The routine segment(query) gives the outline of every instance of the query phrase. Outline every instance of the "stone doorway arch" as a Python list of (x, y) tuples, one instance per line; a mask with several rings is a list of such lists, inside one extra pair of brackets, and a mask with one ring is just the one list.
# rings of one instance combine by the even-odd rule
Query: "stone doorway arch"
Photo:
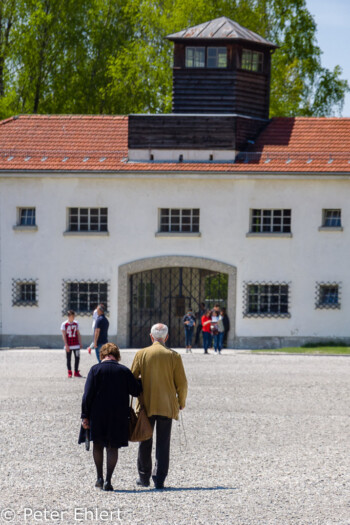
[(228, 346), (233, 348), (233, 343), (235, 336), (236, 298), (236, 278), (237, 270), (235, 266), (212, 259), (200, 257), (188, 256), (175, 255), (171, 256), (159, 256), (141, 259), (124, 264), (119, 266), (118, 277), (118, 330), (117, 335), (118, 345), (122, 348), (128, 347), (128, 334), (130, 314), (130, 276), (137, 273), (160, 268), (183, 267), (202, 269), (220, 273), (224, 273), (228, 275), (227, 312), (230, 319), (231, 327), (228, 338)]

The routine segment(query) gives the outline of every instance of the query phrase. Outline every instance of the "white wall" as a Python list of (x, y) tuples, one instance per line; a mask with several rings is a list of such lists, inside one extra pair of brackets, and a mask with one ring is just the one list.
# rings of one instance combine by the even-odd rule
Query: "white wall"
[[(347, 336), (350, 313), (349, 295), (350, 281), (348, 268), (350, 257), (350, 212), (347, 205), (350, 197), (350, 184), (348, 178), (302, 177), (276, 176), (264, 179), (250, 175), (239, 178), (218, 175), (186, 176), (181, 177), (161, 175), (157, 177), (85, 175), (66, 177), (57, 175), (36, 177), (0, 177), (1, 230), (2, 334), (58, 334), (62, 317), (62, 279), (110, 280), (110, 335), (115, 334), (117, 329), (118, 266), (137, 259), (165, 255), (190, 255), (216, 259), (237, 267), (237, 302), (236, 335), (240, 337), (285, 336)], [(291, 283), (290, 319), (243, 319), (243, 281), (285, 281)], [(250, 208), (292, 208), (292, 238), (265, 238), (247, 237)], [(200, 237), (156, 237), (159, 207), (200, 208)], [(67, 207), (107, 207), (109, 236), (65, 236)], [(12, 278), (38, 278), (39, 307), (12, 307)], [(340, 310), (315, 310), (315, 281), (342, 282)], [(35, 206), (38, 232), (14, 231), (17, 206), (24, 207)], [(323, 208), (342, 208), (343, 232), (319, 232)], [(91, 318), (79, 318), (82, 334), (89, 335), (91, 331)]]

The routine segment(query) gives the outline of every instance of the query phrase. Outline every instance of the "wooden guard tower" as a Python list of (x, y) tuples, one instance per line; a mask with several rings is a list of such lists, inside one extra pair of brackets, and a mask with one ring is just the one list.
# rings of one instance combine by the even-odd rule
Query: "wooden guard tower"
[[(141, 155), (141, 150), (163, 150), (163, 154), (159, 155), (159, 160), (166, 160), (165, 150), (184, 150), (186, 154), (190, 150), (204, 151), (213, 150), (209, 160), (215, 160), (214, 153), (219, 160), (231, 159), (235, 153), (244, 148), (248, 140), (253, 140), (268, 121), (269, 113), (271, 55), (277, 46), (226, 17), (222, 17), (167, 36), (169, 40), (174, 42), (173, 93), (172, 115), (129, 115), (129, 158), (140, 161), (145, 151)], [(195, 158), (199, 160), (207, 160), (205, 153), (201, 157), (197, 154)], [(150, 153), (148, 160), (157, 160), (154, 153)], [(228, 157), (223, 154), (224, 150), (232, 152)], [(189, 155), (187, 160), (196, 160)], [(173, 154), (169, 160), (176, 160)], [(183, 153), (180, 160), (185, 160)]]

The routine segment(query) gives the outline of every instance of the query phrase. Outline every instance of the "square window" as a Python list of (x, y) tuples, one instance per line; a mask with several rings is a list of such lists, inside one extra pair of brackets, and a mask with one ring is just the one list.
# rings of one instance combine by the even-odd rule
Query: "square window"
[(205, 66), (205, 48), (203, 47), (186, 47), (186, 67), (189, 68), (204, 68)]
[(324, 209), (323, 212), (323, 227), (341, 227), (341, 209)]
[(208, 47), (207, 50), (207, 67), (210, 68), (226, 68), (227, 66), (227, 49), (224, 47)]
[(246, 49), (244, 49), (242, 53), (242, 66), (241, 64), (242, 69), (243, 69), (255, 72), (260, 73), (263, 71), (263, 53)]
[(36, 217), (35, 208), (20, 208), (19, 211), (19, 217), (18, 224), (22, 226), (35, 226), (36, 224)]
[(316, 309), (340, 309), (340, 283), (316, 283)]
[(12, 282), (12, 306), (38, 306), (37, 295), (37, 280), (13, 279)]

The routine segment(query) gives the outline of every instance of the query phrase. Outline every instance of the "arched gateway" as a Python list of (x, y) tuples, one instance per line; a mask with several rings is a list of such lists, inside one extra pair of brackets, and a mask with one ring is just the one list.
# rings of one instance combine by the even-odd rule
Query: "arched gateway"
[(118, 278), (118, 344), (122, 347), (141, 347), (148, 344), (150, 327), (156, 322), (163, 322), (168, 324), (170, 329), (170, 343), (173, 347), (184, 346), (181, 319), (189, 305), (196, 311), (200, 302), (206, 299), (218, 302), (224, 301), (231, 324), (231, 328), (227, 345), (232, 346), (235, 335), (236, 283), (236, 270), (234, 266), (211, 259), (187, 256), (161, 256), (137, 260), (120, 266)]

